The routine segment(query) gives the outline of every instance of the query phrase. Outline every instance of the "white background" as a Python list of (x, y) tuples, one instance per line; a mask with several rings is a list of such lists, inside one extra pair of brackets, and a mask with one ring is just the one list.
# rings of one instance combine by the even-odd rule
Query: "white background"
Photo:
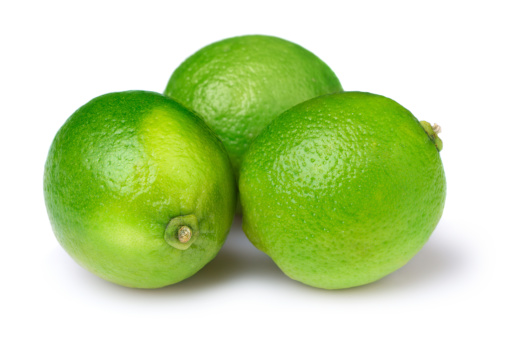
[[(61, 337), (152, 336), (309, 336), (363, 337), (388, 335), (392, 337), (457, 336), (505, 337), (507, 232), (506, 136), (507, 94), (506, 12), (501, 1), (297, 1), (285, 2), (259, 0), (250, 2), (196, 1), (61, 1), (4, 1), (0, 6), (0, 82), (1, 170), (0, 302), (2, 310), (0, 330), (1, 337), (48, 336)], [(346, 90), (368, 91), (391, 97), (412, 111), (417, 118), (441, 124), (444, 148), (441, 153), (448, 181), (448, 194), (444, 216), (427, 245), (408, 265), (378, 282), (349, 290), (326, 291), (305, 286), (284, 276), (267, 256), (253, 248), (242, 234), (239, 219), (219, 256), (193, 277), (181, 283), (158, 290), (136, 290), (113, 285), (89, 273), (74, 263), (54, 239), (45, 209), (42, 190), (43, 165), (53, 137), (65, 120), (79, 107), (96, 96), (109, 92), (136, 89), (162, 92), (171, 73), (185, 58), (206, 44), (228, 37), (253, 33), (274, 35), (296, 42), (318, 55), (336, 72)]]

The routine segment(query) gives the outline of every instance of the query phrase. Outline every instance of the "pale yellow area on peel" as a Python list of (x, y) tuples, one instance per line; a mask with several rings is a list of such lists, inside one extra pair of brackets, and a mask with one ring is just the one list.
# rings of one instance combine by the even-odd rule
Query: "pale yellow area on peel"
[[(212, 206), (211, 201), (226, 199), (234, 200), (234, 187), (231, 183), (231, 191), (220, 188), (215, 182), (223, 181), (224, 172), (229, 172), (231, 168), (226, 168), (224, 164), (229, 161), (224, 151), (222, 156), (217, 156), (217, 148), (221, 146), (210, 130), (203, 130), (204, 124), (190, 123), (189, 117), (176, 110), (169, 112), (161, 108), (155, 108), (142, 120), (140, 128), (140, 140), (149, 159), (150, 167), (155, 171), (156, 185), (164, 188), (166, 195), (178, 199), (171, 204), (179, 206), (179, 210), (175, 211), (174, 216), (193, 214), (197, 217), (200, 227), (200, 234), (208, 233), (208, 228), (213, 225), (215, 215), (221, 211)], [(210, 233), (216, 233), (215, 228)]]
[[(196, 170), (205, 166), (197, 155), (202, 149), (198, 141), (191, 133), (196, 132), (175, 114), (171, 116), (165, 109), (155, 108), (142, 122), (140, 133), (141, 140), (149, 157), (151, 164), (156, 171), (155, 175), (160, 179), (165, 178), (178, 177), (177, 183), (169, 179), (164, 179), (163, 184), (166, 186), (168, 191), (180, 192), (174, 195), (179, 196), (180, 214), (185, 214), (194, 210), (195, 208), (200, 209), (201, 205), (195, 205), (203, 191), (195, 188), (199, 186), (196, 181), (203, 181), (205, 173), (201, 170), (196, 173)], [(188, 182), (188, 185), (182, 184), (180, 182)]]

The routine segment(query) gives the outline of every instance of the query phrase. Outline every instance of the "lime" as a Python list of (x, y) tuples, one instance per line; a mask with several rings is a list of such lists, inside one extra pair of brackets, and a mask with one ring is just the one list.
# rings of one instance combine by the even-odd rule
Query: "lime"
[(170, 79), (164, 93), (200, 114), (205, 121), (217, 134), (224, 144), (229, 153), (236, 175), (244, 153), (253, 139), (277, 116), (294, 105), (319, 95), (343, 90), (334, 72), (321, 60), (311, 52), (296, 44), (276, 37), (257, 35), (250, 35), (231, 38), (216, 42), (201, 49), (191, 56), (176, 69)]
[(244, 231), (255, 246), (269, 255), (287, 276), (308, 285), (329, 289), (347, 288), (373, 282), (403, 266), (422, 248), (437, 224), (443, 212), (446, 189), (444, 172), (439, 152), (441, 141), (427, 122), (420, 123), (410, 112), (394, 101), (382, 96), (357, 91), (320, 96), (295, 106), (277, 118), (256, 138), (245, 156), (240, 174), (239, 186), (243, 207)]
[(50, 148), (44, 172), (44, 192), (47, 209), (54, 233), (60, 243), (76, 262), (104, 279), (124, 286), (140, 288), (156, 288), (178, 282), (194, 274), (215, 256), (223, 244), (231, 226), (236, 203), (234, 175), (224, 147), (216, 136), (199, 117), (174, 101), (160, 94), (141, 91), (130, 91), (103, 95), (90, 101), (75, 112), (59, 130)]

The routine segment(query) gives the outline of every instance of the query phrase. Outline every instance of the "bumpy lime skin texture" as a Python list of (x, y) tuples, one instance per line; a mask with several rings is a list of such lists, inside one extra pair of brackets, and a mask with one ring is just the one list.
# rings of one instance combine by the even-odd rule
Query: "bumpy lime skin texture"
[[(169, 98), (157, 93), (138, 91), (105, 94), (92, 100), (74, 113), (59, 130), (51, 146), (45, 167), (44, 180), (44, 192), (47, 209), (54, 233), (62, 246), (79, 264), (106, 280), (129, 287), (144, 288), (156, 288), (178, 282), (194, 274), (215, 256), (223, 244), (230, 228), (236, 204), (234, 175), (224, 147), (215, 135), (200, 118)], [(186, 250), (174, 248), (164, 239), (166, 228), (170, 220), (181, 215), (194, 215), (199, 229), (194, 229), (198, 236)]]
[(246, 155), (241, 169), (239, 185), (243, 208), (244, 231), (255, 246), (268, 254), (289, 277), (311, 286), (328, 289), (348, 288), (373, 282), (396, 270), (408, 262), (425, 244), (442, 215), (446, 191), (445, 175), (439, 153), (417, 119), (407, 110), (392, 100), (378, 95), (356, 92), (321, 96), (294, 107), (277, 118), (255, 140)]
[(225, 39), (207, 46), (193, 54), (176, 69), (170, 79), (164, 93), (200, 114), (206, 122), (217, 134), (224, 144), (229, 154), (236, 174), (244, 154), (252, 140), (277, 116), (294, 105), (320, 95), (343, 90), (338, 78), (325, 63), (311, 52), (292, 42), (271, 36), (250, 35)]

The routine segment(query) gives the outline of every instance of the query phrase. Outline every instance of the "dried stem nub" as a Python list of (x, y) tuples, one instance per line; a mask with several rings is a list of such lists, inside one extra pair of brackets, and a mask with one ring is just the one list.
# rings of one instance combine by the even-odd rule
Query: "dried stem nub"
[(191, 239), (192, 235), (192, 230), (187, 226), (181, 226), (178, 231), (178, 238), (179, 242), (184, 243), (186, 243)]

